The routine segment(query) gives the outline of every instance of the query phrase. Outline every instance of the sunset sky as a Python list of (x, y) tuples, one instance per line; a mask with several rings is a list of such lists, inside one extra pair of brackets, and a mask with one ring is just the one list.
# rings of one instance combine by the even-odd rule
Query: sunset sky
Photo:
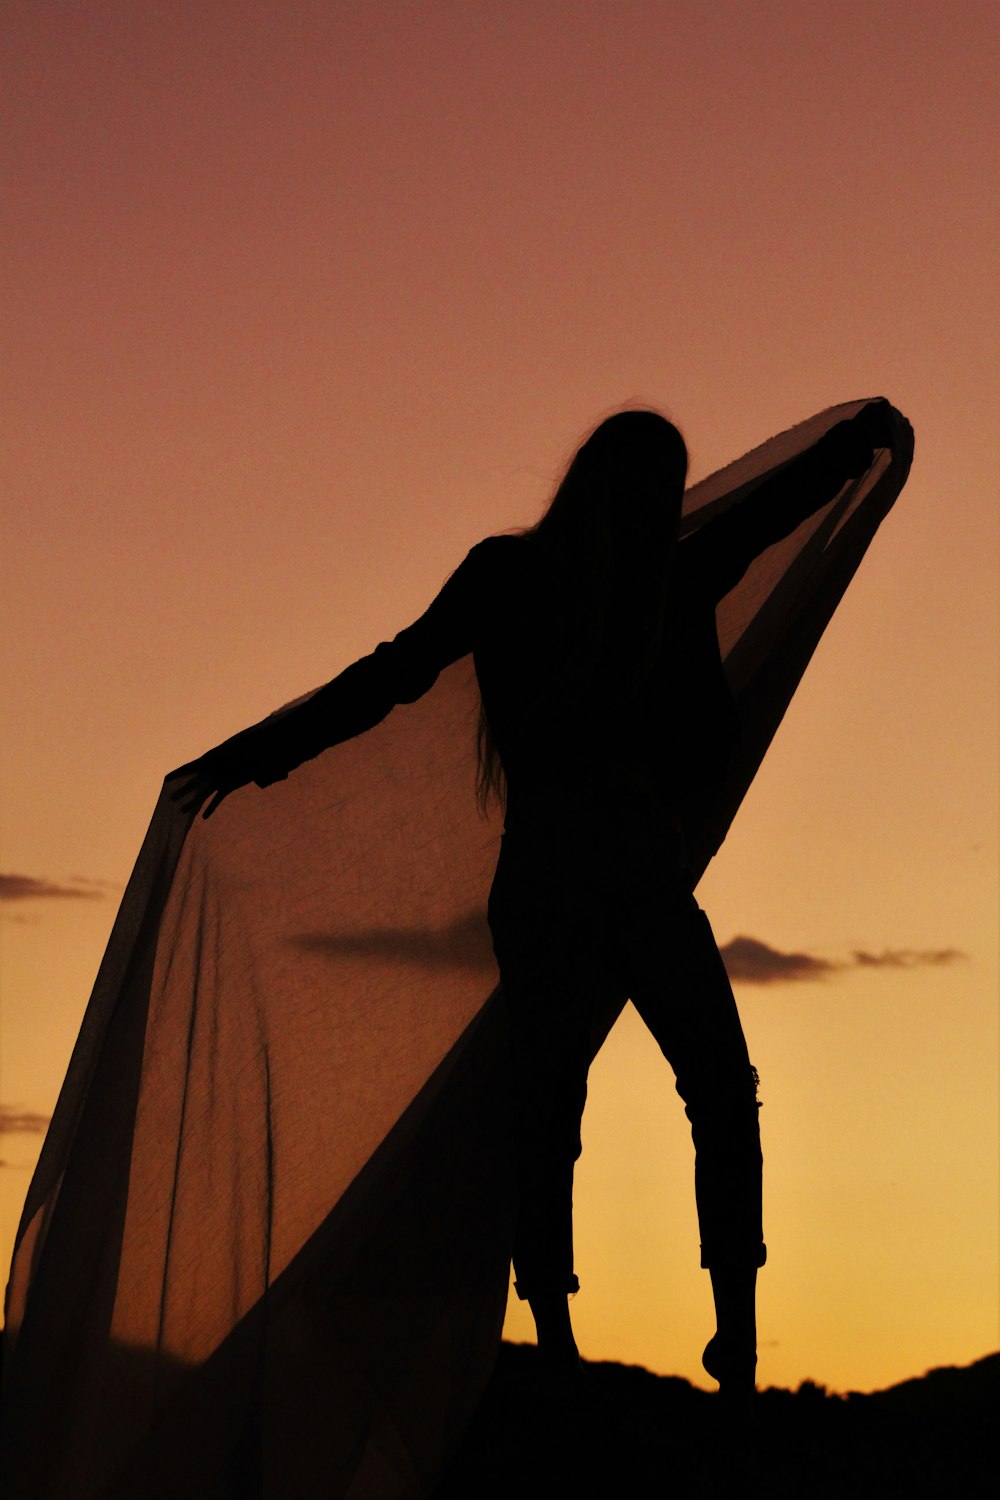
[[(684, 430), (696, 480), (788, 425), (840, 400), (887, 394), (916, 432), (914, 471), (836, 616), (729, 838), (698, 891), (722, 945), (750, 937), (730, 953), (737, 995), (761, 1084), (768, 1264), (760, 1279), (761, 1382), (867, 1390), (997, 1347), (998, 564), (996, 115), (1000, 14), (994, 0), (178, 0), (7, 0), (4, 19), (4, 618), (0, 1192), (3, 1281), (24, 1194), (115, 913), (165, 772), (332, 674), (416, 617), (474, 540), (537, 517), (574, 445), (601, 416), (626, 402), (657, 405)], [(578, 1334), (584, 1356), (633, 1362), (707, 1383), (698, 1358), (712, 1327), (708, 1276), (699, 1270), (689, 1131), (666, 1064), (628, 1011), (594, 1067), (577, 1184)], [(515, 1307), (507, 1335), (530, 1333)]]

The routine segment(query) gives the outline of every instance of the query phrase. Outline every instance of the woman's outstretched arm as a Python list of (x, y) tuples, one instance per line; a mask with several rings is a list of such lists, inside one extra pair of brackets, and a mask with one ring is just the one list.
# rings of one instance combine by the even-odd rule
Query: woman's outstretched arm
[(705, 526), (692, 540), (699, 556), (690, 559), (708, 574), (717, 599), (736, 585), (756, 557), (768, 547), (791, 533), (802, 521), (833, 499), (847, 480), (863, 473), (873, 463), (873, 449), (892, 446), (899, 434), (899, 424), (906, 422), (883, 398), (869, 403), (853, 418), (836, 423), (819, 441), (754, 491), (748, 497), (723, 516)]
[(262, 721), (169, 774), (169, 779), (186, 778), (171, 794), (188, 812), (208, 801), (202, 816), (209, 817), (230, 792), (251, 782), (266, 788), (324, 750), (360, 734), (382, 721), (396, 704), (414, 701), (431, 687), (442, 669), (472, 650), (472, 610), (481, 579), (480, 543), (453, 573), (426, 612), (417, 621), (349, 667), (298, 706)]

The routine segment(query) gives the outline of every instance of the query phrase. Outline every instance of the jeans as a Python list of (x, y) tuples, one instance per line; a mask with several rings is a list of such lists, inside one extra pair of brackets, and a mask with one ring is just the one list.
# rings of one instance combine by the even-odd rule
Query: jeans
[(490, 899), (489, 920), (510, 1022), (514, 1134), (520, 1201), (513, 1256), (519, 1296), (577, 1290), (572, 1243), (572, 1186), (590, 1063), (623, 999), (630, 998), (676, 1074), (676, 1085), (692, 1127), (702, 1266), (764, 1264), (761, 1217), (761, 1156), (755, 1071), (751, 1065), (732, 989), (707, 919), (694, 900), (681, 838), (669, 818), (623, 819), (621, 808), (593, 806), (507, 825)]

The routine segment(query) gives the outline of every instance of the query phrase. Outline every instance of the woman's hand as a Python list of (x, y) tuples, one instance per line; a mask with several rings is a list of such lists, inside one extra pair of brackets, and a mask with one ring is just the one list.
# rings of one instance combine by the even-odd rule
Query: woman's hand
[(171, 790), (170, 795), (173, 801), (179, 803), (183, 812), (194, 812), (210, 797), (202, 815), (206, 820), (230, 793), (251, 778), (238, 775), (234, 767), (228, 766), (212, 751), (205, 756), (182, 765), (169, 774), (168, 780), (181, 777), (187, 778)]
[(183, 812), (194, 812), (210, 798), (201, 816), (207, 819), (231, 792), (251, 782), (261, 769), (259, 737), (251, 730), (236, 736), (198, 758), (182, 765), (170, 773), (167, 779), (186, 778), (170, 792), (172, 800), (179, 803)]
[(853, 417), (835, 424), (816, 447), (829, 443), (829, 449), (845, 467), (846, 474), (855, 477), (864, 473), (872, 464), (876, 450), (883, 449), (899, 452), (904, 450), (908, 442), (912, 453), (912, 430), (905, 418), (900, 415), (885, 398), (879, 398), (864, 405)]
[(897, 433), (897, 415), (887, 399), (880, 398), (870, 402), (862, 408), (852, 420), (852, 424), (857, 426), (874, 448), (890, 448)]

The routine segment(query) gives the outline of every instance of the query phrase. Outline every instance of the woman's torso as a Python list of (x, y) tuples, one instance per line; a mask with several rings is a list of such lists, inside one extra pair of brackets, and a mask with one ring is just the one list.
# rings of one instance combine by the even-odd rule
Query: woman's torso
[[(736, 714), (722, 668), (715, 623), (715, 601), (684, 568), (684, 543), (678, 547), (670, 573), (661, 628), (643, 598), (641, 569), (614, 582), (599, 603), (605, 620), (595, 628), (593, 599), (530, 535), (494, 538), (481, 550), (485, 564), (477, 596), (474, 660), (486, 714), (507, 782), (507, 830), (533, 828), (548, 835), (584, 821), (606, 842), (672, 840), (726, 771), (737, 730)], [(656, 650), (648, 651), (655, 631)]]

